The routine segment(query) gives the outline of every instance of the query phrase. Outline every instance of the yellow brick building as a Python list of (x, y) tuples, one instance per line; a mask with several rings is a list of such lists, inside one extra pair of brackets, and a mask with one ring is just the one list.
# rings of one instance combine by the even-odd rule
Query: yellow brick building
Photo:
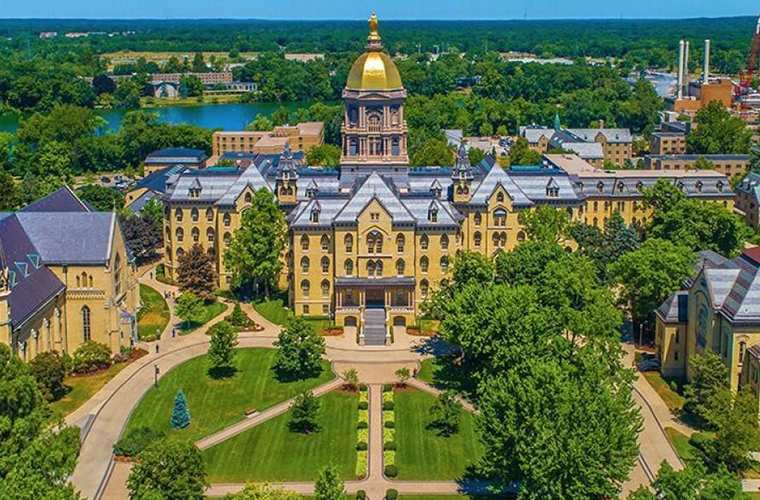
[(491, 256), (498, 251), (512, 249), (526, 237), (518, 219), (520, 213), (545, 204), (567, 211), (573, 219), (600, 225), (617, 210), (630, 223), (644, 219), (641, 188), (663, 177), (679, 185), (688, 195), (733, 203), (727, 180), (717, 172), (695, 172), (683, 180), (668, 172), (616, 177), (595, 168), (576, 156), (566, 160), (547, 155), (541, 165), (503, 169), (490, 157), (472, 167), (464, 144), (459, 148), (455, 165), (448, 167), (408, 167), (407, 126), (404, 117), (405, 90), (392, 59), (383, 52), (374, 16), (371, 20), (367, 50), (352, 66), (343, 95), (345, 102), (341, 167), (330, 169), (297, 165), (289, 150), (268, 165), (243, 168), (215, 168), (183, 172), (167, 181), (165, 232), (166, 268), (170, 277), (176, 276), (176, 258), (197, 242), (216, 257), (220, 288), (228, 288), (232, 278), (224, 267), (223, 254), (256, 190), (271, 190), (287, 216), (288, 232), (281, 283), (288, 289), (290, 307), (299, 315), (329, 317), (365, 344), (384, 344), (391, 340), (393, 332), (417, 322), (421, 304), (450, 273), (457, 250), (469, 250)]
[(130, 346), (136, 339), (136, 313), (139, 307), (139, 291), (133, 263), (125, 244), (115, 213), (91, 212), (67, 187), (62, 189), (14, 214), (2, 214), (0, 222), (0, 261), (3, 265), (0, 280), (0, 341), (10, 346), (23, 360), (30, 360), (40, 352), (53, 351), (71, 353), (86, 340), (93, 340), (105, 344), (116, 354), (122, 346)]

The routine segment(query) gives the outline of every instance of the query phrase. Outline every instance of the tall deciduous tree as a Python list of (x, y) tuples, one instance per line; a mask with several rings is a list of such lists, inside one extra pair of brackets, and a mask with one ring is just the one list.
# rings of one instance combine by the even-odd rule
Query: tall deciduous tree
[(208, 485), (202, 457), (200, 451), (191, 443), (172, 440), (163, 440), (154, 443), (143, 451), (134, 465), (128, 478), (127, 485), (131, 498), (158, 498), (203, 500), (205, 489)]
[(681, 201), (686, 199), (686, 195), (671, 182), (664, 179), (658, 179), (652, 187), (643, 189), (643, 197), (645, 206), (652, 209), (656, 212), (660, 212), (669, 210), (677, 205)]
[(241, 226), (235, 233), (231, 242), (225, 253), (225, 264), (232, 273), (234, 287), (239, 288), (253, 286), (256, 290), (263, 289), (265, 296), (276, 285), (276, 281), (282, 267), (280, 257), (284, 248), (285, 224), (283, 213), (276, 204), (273, 194), (264, 188), (255, 193), (251, 207), (242, 213)]
[(713, 101), (698, 111), (695, 119), (697, 127), (687, 138), (687, 152), (701, 154), (744, 154), (749, 153), (752, 133), (743, 120), (734, 116), (718, 101)]
[(184, 292), (177, 298), (175, 311), (178, 317), (183, 320), (186, 328), (193, 322), (199, 320), (201, 315), (203, 312), (203, 301), (191, 292)]
[(708, 463), (715, 467), (723, 465), (733, 472), (741, 472), (751, 467), (752, 461), (750, 453), (757, 450), (760, 445), (760, 427), (758, 423), (758, 400), (751, 387), (747, 386), (735, 393), (728, 388), (720, 389), (711, 395), (705, 415), (708, 422), (715, 431), (715, 437), (704, 442), (704, 453)]
[(237, 344), (237, 334), (234, 327), (226, 321), (221, 321), (210, 328), (211, 339), (207, 355), (210, 363), (210, 373), (222, 375), (233, 372), (234, 364), (235, 347)]
[(444, 391), (439, 396), (430, 411), (432, 417), (431, 426), (435, 428), (440, 435), (447, 437), (452, 435), (458, 432), (461, 417), (462, 405), (457, 399), (454, 391)]
[(178, 283), (181, 290), (191, 292), (203, 300), (213, 300), (216, 281), (216, 275), (215, 266), (212, 257), (196, 242), (190, 250), (178, 258)]
[(343, 500), (345, 493), (344, 483), (341, 478), (338, 469), (334, 466), (330, 465), (321, 470), (318, 478), (315, 484), (315, 500)]
[(319, 429), (319, 424), (317, 420), (320, 407), (319, 401), (312, 392), (309, 391), (296, 395), (291, 406), (291, 416), (289, 425), (294, 432), (307, 433), (317, 432)]
[(729, 372), (719, 355), (706, 349), (703, 353), (694, 355), (689, 361), (691, 376), (689, 383), (684, 389), (684, 395), (686, 399), (684, 410), (702, 419), (707, 419), (708, 405), (713, 395), (718, 391), (727, 387), (729, 380)]
[(138, 263), (146, 262), (157, 257), (157, 248), (161, 246), (163, 241), (161, 225), (157, 225), (151, 220), (144, 215), (132, 215), (120, 219), (120, 224), (128, 247)]
[(274, 345), (278, 348), (277, 354), (274, 366), (280, 376), (287, 378), (296, 378), (301, 379), (315, 376), (321, 372), (321, 357), (325, 351), (325, 340), (316, 334), (310, 324), (300, 317), (296, 317), (290, 321), (287, 327), (283, 329)]
[(593, 226), (580, 223), (573, 224), (570, 228), (569, 232), (571, 236), (578, 244), (580, 253), (593, 261), (596, 267), (597, 273), (601, 281), (605, 283), (608, 279), (607, 269), (610, 264), (618, 259), (624, 254), (638, 248), (640, 244), (639, 236), (637, 230), (633, 227), (626, 225), (620, 213), (616, 212), (606, 221), (603, 232)]
[(654, 492), (643, 486), (628, 496), (628, 500), (686, 499), (703, 500), (743, 500), (747, 496), (743, 493), (740, 479), (723, 467), (714, 472), (708, 472), (699, 462), (691, 463), (681, 470), (677, 471), (667, 462), (663, 461), (660, 467), (653, 485)]
[(535, 209), (527, 211), (520, 212), (518, 219), (520, 223), (524, 228), (527, 238), (534, 241), (553, 243), (558, 243), (567, 237), (570, 221), (567, 211), (546, 205), (541, 205)]

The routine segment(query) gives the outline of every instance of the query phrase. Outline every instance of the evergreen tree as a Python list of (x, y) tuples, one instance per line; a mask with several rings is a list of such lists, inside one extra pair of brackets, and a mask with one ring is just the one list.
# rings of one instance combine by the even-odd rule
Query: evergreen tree
[(208, 353), (207, 355), (210, 363), (209, 372), (213, 375), (228, 375), (234, 370), (233, 361), (234, 363), (235, 347), (237, 344), (237, 334), (232, 326), (226, 321), (222, 321), (212, 326), (210, 330), (211, 338)]
[(307, 391), (296, 396), (292, 404), (291, 409), (290, 427), (293, 431), (307, 434), (319, 431), (319, 426), (317, 419), (320, 407), (320, 403), (311, 391)]
[(191, 292), (203, 300), (208, 301), (213, 299), (216, 280), (217, 279), (214, 262), (211, 256), (196, 242), (190, 250), (178, 258), (178, 283), (182, 292)]
[(325, 340), (316, 334), (310, 324), (300, 317), (296, 317), (290, 321), (286, 328), (281, 331), (275, 345), (278, 349), (274, 366), (280, 377), (302, 379), (318, 375), (321, 370), (321, 357), (325, 351)]
[(343, 500), (345, 493), (344, 483), (341, 478), (338, 469), (334, 466), (330, 465), (321, 470), (318, 478), (315, 484), (315, 500)]
[(231, 242), (225, 253), (225, 264), (232, 273), (234, 288), (252, 286), (258, 293), (262, 288), (266, 297), (275, 285), (282, 267), (281, 256), (284, 246), (286, 228), (283, 214), (277, 205), (272, 193), (263, 188), (255, 194), (251, 207), (242, 213), (241, 226), (235, 233)]
[(458, 432), (462, 409), (462, 405), (456, 398), (456, 394), (452, 391), (448, 390), (441, 393), (430, 411), (433, 418), (430, 425), (437, 430), (440, 435), (447, 437), (452, 435)]
[(190, 414), (186, 397), (183, 391), (180, 388), (175, 397), (171, 418), (171, 424), (174, 429), (183, 429), (190, 425)]

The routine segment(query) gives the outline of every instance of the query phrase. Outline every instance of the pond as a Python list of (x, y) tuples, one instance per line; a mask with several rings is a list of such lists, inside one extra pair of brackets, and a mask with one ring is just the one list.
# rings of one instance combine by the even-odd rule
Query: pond
[[(291, 110), (310, 105), (307, 103), (290, 103), (262, 102), (260, 103), (235, 103), (213, 104), (201, 104), (193, 106), (169, 106), (153, 108), (143, 108), (144, 110), (158, 113), (160, 121), (173, 124), (186, 123), (210, 129), (235, 130), (241, 130), (259, 114), (271, 114), (282, 105)], [(119, 129), (126, 111), (122, 110), (95, 110), (107, 121), (109, 130), (114, 131)], [(15, 131), (19, 125), (19, 116), (9, 114), (0, 116), (0, 131)]]

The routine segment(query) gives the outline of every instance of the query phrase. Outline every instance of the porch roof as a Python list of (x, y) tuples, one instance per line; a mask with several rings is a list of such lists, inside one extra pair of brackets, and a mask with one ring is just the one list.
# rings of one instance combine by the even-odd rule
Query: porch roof
[(350, 287), (377, 287), (400, 286), (413, 286), (417, 283), (414, 277), (384, 277), (372, 278), (350, 277), (337, 277), (335, 280), (335, 286)]

